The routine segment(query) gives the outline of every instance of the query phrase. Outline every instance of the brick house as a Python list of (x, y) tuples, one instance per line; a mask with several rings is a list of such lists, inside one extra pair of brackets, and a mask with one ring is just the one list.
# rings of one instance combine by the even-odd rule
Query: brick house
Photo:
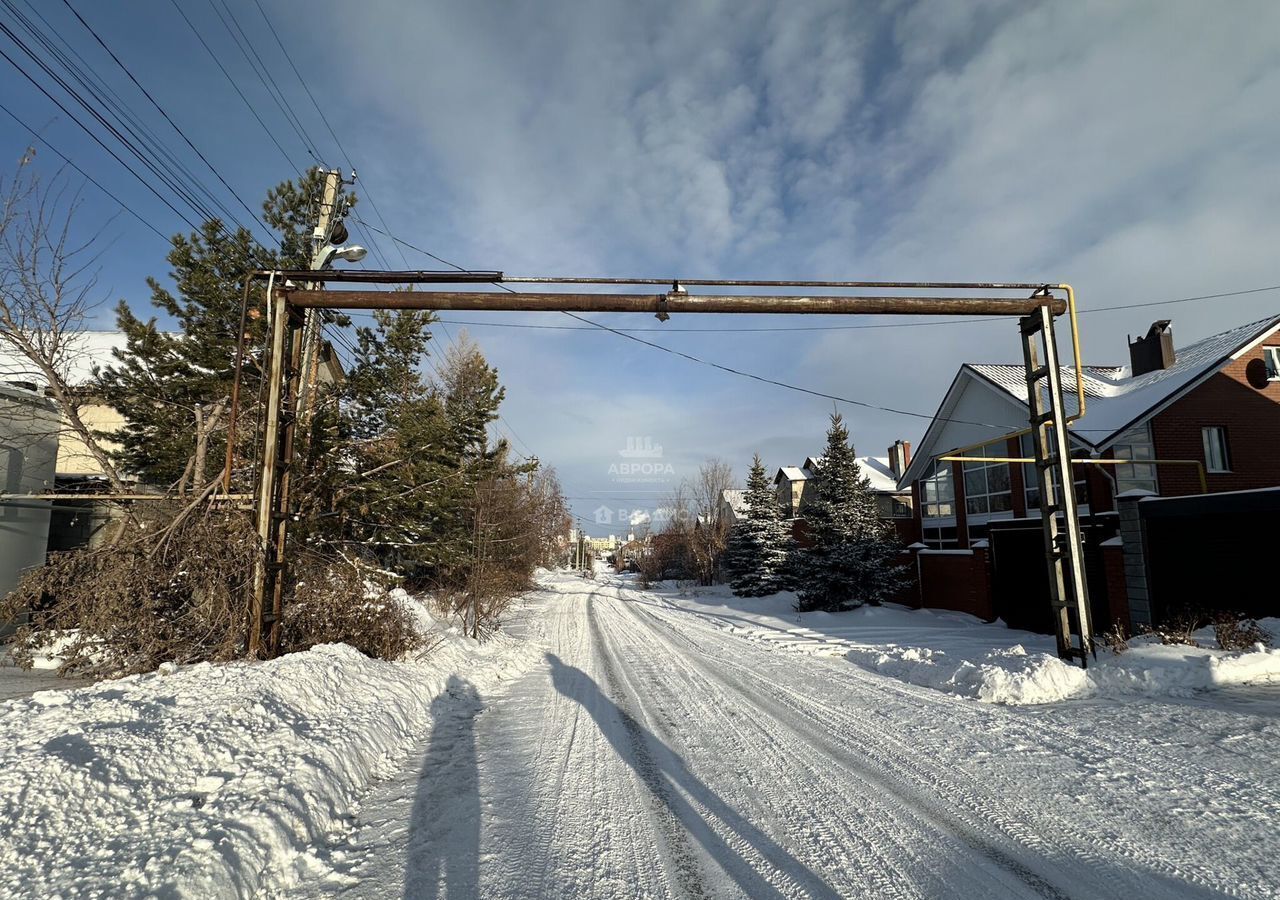
[[(1280, 319), (1279, 315), (1243, 325), (1175, 350), (1169, 320), (1154, 322), (1145, 336), (1129, 341), (1129, 366), (1083, 367), (1087, 414), (1070, 428), (1074, 456), (1133, 461), (1115, 465), (1076, 465), (1075, 489), (1082, 516), (1097, 524), (1114, 520), (1120, 495), (1175, 497), (1201, 493), (1201, 466), (1209, 494), (1280, 486)], [(1031, 457), (1030, 437), (1005, 437), (1027, 427), (1026, 388), (1022, 365), (964, 364), (952, 382), (898, 486), (912, 491), (914, 518), (920, 537), (918, 568), (922, 603), (996, 617), (990, 590), (992, 569), (987, 540), (993, 528), (1006, 529), (1005, 521), (1039, 519), (1039, 493), (1033, 466), (1026, 464), (939, 461), (965, 447), (965, 457)], [(1069, 409), (1075, 408), (1076, 372), (1063, 369), (1063, 383)]]

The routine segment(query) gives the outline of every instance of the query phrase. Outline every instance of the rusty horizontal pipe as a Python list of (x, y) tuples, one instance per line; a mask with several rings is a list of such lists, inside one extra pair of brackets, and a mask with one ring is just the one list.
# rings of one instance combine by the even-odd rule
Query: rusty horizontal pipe
[(295, 308), (368, 309), (418, 309), (468, 311), (566, 311), (596, 313), (651, 313), (861, 314), (904, 315), (1025, 315), (1047, 304), (1055, 315), (1065, 312), (1066, 302), (1052, 297), (1013, 298), (964, 297), (696, 295), (677, 291), (664, 294), (592, 294), (548, 292), (527, 293), (448, 291), (417, 291), (413, 292), (312, 290), (289, 292), (288, 303)]

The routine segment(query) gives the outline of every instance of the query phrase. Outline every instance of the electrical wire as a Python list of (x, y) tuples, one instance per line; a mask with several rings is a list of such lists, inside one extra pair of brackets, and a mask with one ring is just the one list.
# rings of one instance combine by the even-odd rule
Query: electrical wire
[(21, 127), (28, 131), (33, 138), (48, 148), (72, 168), (112, 200), (123, 210), (127, 212), (161, 239), (167, 242), (169, 238), (154, 225), (119, 198), (43, 137), (37, 131), (0, 102), (0, 109)]
[(177, 0), (170, 0), (171, 4), (181, 17), (244, 104), (292, 169), (299, 173), (303, 172), (304, 167), (298, 166), (285, 150), (275, 136), (274, 132), (263, 120), (252, 103), (248, 99), (204, 38), (200, 31), (187, 15)]
[[(107, 44), (101, 36), (83, 17), (68, 0), (63, 0), (64, 4), (81, 24), (166, 121), (213, 174), (227, 191), (232, 195), (254, 222), (260, 221), (260, 216), (256, 214), (231, 186), (219, 171), (158, 102), (150, 92)], [(48, 27), (48, 21), (41, 16), (41, 20)]]

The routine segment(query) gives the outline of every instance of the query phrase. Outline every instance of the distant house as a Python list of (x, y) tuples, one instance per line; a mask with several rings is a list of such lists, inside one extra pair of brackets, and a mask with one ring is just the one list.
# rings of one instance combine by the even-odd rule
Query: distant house
[[(1201, 493), (1200, 474), (1193, 461), (1203, 465), (1209, 493), (1280, 486), (1280, 316), (1274, 316), (1227, 330), (1175, 351), (1169, 320), (1154, 322), (1145, 336), (1131, 341), (1129, 366), (1086, 366), (1083, 371), (1087, 414), (1070, 430), (1073, 455), (1133, 461), (1115, 466), (1076, 465), (1075, 489), (1083, 514), (1113, 511), (1117, 494), (1137, 489), (1167, 497)], [(912, 492), (916, 521), (924, 542), (934, 548), (964, 548), (986, 537), (991, 521), (1038, 515), (1039, 493), (1033, 466), (995, 462), (940, 462), (937, 457), (952, 455), (956, 449), (973, 446), (965, 455), (988, 457), (1031, 457), (1030, 437), (1007, 438), (1003, 435), (1028, 427), (1027, 393), (1022, 364), (968, 364), (961, 366), (898, 485)], [(1076, 373), (1069, 368), (1062, 371), (1069, 410), (1075, 410)]]
[(732, 528), (747, 518), (748, 509), (746, 501), (746, 490), (739, 488), (729, 488), (722, 490), (717, 510), (717, 519), (726, 523)]
[[(906, 544), (919, 539), (913, 525), (912, 495), (910, 489), (898, 487), (898, 478), (910, 462), (911, 452), (910, 442), (898, 441), (890, 448), (888, 457), (858, 457), (855, 461), (861, 474), (867, 478), (877, 498), (877, 504), (881, 518), (892, 523)], [(792, 521), (793, 536), (802, 541), (804, 510), (812, 496), (812, 487), (820, 458), (807, 457), (802, 466), (783, 466), (775, 474), (774, 483), (779, 505), (785, 518)]]
[(0, 597), (15, 587), (26, 569), (45, 564), (51, 512), (49, 503), (31, 500), (29, 495), (47, 492), (54, 487), (60, 418), (56, 405), (42, 396), (32, 385), (0, 384), (0, 494)]

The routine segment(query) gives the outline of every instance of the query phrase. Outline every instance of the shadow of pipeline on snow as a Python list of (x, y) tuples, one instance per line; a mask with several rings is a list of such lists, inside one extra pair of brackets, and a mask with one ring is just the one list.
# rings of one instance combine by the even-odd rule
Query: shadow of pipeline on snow
[(445, 691), (431, 703), (433, 724), (410, 817), (403, 897), (407, 900), (423, 898), (474, 898), (479, 896), (479, 851), (481, 811), (474, 725), (483, 703), (475, 687), (456, 675), (449, 677)]
[(742, 857), (716, 830), (694, 803), (767, 861), (769, 865), (803, 887), (811, 898), (836, 898), (840, 896), (816, 874), (730, 806), (689, 770), (682, 758), (625, 709), (605, 694), (591, 676), (548, 652), (553, 684), (562, 695), (579, 703), (588, 712), (620, 758), (628, 763), (655, 801), (658, 812), (656, 823), (663, 839), (672, 874), (683, 895), (691, 897), (719, 893), (701, 883), (699, 869), (687, 843), (691, 836), (748, 896), (758, 899), (784, 896), (752, 866), (752, 862)]

